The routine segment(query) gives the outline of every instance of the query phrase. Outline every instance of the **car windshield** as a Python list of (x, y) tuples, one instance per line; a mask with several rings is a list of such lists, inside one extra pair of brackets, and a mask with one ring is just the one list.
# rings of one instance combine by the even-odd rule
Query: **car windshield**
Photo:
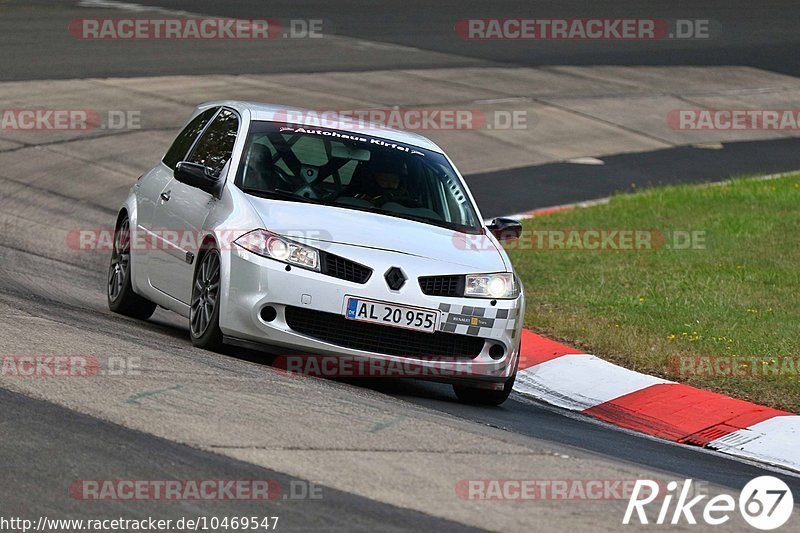
[(365, 211), (423, 222), (473, 234), (481, 229), (477, 216), (460, 180), (446, 158), (440, 153), (396, 142), (351, 132), (305, 127), (281, 125), (273, 122), (254, 121), (250, 130), (235, 184), (248, 194), (270, 198), (323, 204), (338, 207)]

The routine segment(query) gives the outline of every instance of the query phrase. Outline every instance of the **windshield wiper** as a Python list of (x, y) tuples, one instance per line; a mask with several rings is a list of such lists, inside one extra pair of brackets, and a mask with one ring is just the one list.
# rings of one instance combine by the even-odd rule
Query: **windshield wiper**
[(420, 216), (379, 208), (363, 208), (351, 206), (341, 206), (347, 208), (351, 208), (368, 212), (419, 222), (457, 231), (461, 231), (466, 228), (472, 230), (477, 228), (471, 228), (471, 227), (442, 220)]
[(322, 201), (304, 196), (298, 196), (290, 192), (276, 189), (277, 190), (266, 190), (246, 187), (242, 187), (241, 190), (246, 193), (265, 198), (272, 199), (283, 199), (293, 201), (308, 203), (323, 203)]
[(442, 223), (442, 221), (435, 219), (403, 213), (395, 211), (377, 208), (374, 208), (369, 211), (372, 212), (411, 220), (426, 223)]

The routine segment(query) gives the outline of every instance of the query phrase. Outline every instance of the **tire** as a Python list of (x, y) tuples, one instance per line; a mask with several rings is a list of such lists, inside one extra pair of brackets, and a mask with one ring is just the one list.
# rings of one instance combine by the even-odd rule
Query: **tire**
[(220, 351), (223, 346), (223, 335), (219, 326), (219, 306), (221, 282), (221, 273), (220, 252), (216, 247), (206, 249), (201, 257), (193, 279), (189, 324), (190, 334), (193, 345), (205, 349), (213, 351)]
[(153, 303), (135, 293), (132, 288), (131, 277), (130, 222), (126, 215), (119, 223), (115, 231), (112, 253), (107, 282), (107, 299), (109, 309), (113, 312), (137, 319), (148, 319), (154, 312), (157, 306)]
[(511, 377), (507, 379), (502, 390), (494, 390), (477, 388), (458, 385), (453, 385), (454, 392), (461, 402), (471, 404), (493, 406), (497, 406), (506, 401), (512, 391), (516, 376), (516, 372)]

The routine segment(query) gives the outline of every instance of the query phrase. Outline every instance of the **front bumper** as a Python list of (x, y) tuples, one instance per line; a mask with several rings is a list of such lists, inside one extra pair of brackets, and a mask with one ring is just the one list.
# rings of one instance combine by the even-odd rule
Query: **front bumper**
[[(450, 382), (473, 382), (490, 386), (501, 384), (515, 372), (518, 360), (524, 307), (524, 294), (513, 300), (437, 297), (423, 294), (417, 281), (418, 276), (438, 275), (431, 268), (442, 270), (441, 274), (453, 274), (451, 265), (412, 256), (387, 252), (374, 253), (367, 258), (350, 257), (372, 267), (374, 271), (367, 283), (360, 284), (295, 267), (288, 269), (286, 264), (256, 255), (235, 245), (227, 253), (227, 275), (223, 275), (222, 299), (220, 303), (220, 328), (230, 344), (268, 347), (274, 353), (345, 356), (355, 360), (379, 361), (387, 365), (412, 365), (422, 371), (411, 376)], [(437, 335), (460, 336), (457, 340), (482, 341), (474, 355), (453, 357), (424, 357), (409, 353), (396, 355), (329, 342), (314, 333), (304, 334), (292, 329), (287, 318), (287, 308), (328, 313), (331, 318), (341, 319), (347, 295), (397, 304), (436, 310), (440, 317)], [(382, 274), (394, 265), (400, 267), (408, 279), (399, 291), (390, 290)], [(267, 305), (276, 311), (265, 320), (261, 312)], [(376, 328), (399, 329), (376, 324)], [(393, 338), (396, 331), (387, 331)], [(503, 354), (498, 356), (500, 346)]]

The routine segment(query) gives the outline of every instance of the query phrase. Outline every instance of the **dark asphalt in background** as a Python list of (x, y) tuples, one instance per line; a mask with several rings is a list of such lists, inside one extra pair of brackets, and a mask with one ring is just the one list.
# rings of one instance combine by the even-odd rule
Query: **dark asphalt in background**
[[(500, 4), (453, 0), (431, 3), (418, 0), (382, 2), (379, 6), (357, 0), (295, 2), (250, 0), (223, 2), (208, 0), (140, 0), (142, 5), (209, 15), (241, 18), (322, 19), (335, 35), (414, 47), (427, 53), (391, 47), (384, 49), (354, 44), (334, 45), (327, 39), (276, 39), (268, 42), (230, 41), (79, 41), (66, 28), (73, 19), (142, 16), (132, 11), (78, 6), (78, 0), (8, 0), (0, 3), (0, 50), (3, 56), (0, 80), (136, 76), (301, 72), (495, 65), (500, 64), (526, 66), (565, 65), (748, 65), (794, 75), (800, 73), (800, 35), (795, 27), (800, 16), (800, 3), (791, 1), (760, 2), (722, 1), (668, 5), (654, 0), (611, 2), (509, 0)], [(467, 176), (467, 180), (486, 218), (600, 197), (649, 185), (720, 180), (735, 176), (800, 169), (800, 140), (790, 140), (726, 143), (724, 150), (706, 150), (687, 147), (605, 157), (605, 166), (584, 166), (567, 163), (554, 163)], [(563, 42), (463, 41), (453, 31), (456, 20), (473, 17), (603, 17), (707, 19), (713, 21), (711, 40), (692, 40)]]
[[(794, 75), (800, 73), (800, 35), (797, 30), (800, 3), (789, 1), (750, 1), (662, 2), (655, 0), (592, 1), (580, 0), (508, 0), (504, 2), (393, 0), (376, 3), (353, 0), (268, 1), (258, 0), (139, 0), (138, 4), (210, 15), (241, 18), (323, 19), (335, 35), (406, 46), (457, 56), (432, 58), (409, 51), (367, 47), (347, 49), (329, 46), (325, 39), (275, 39), (268, 42), (197, 41), (123, 42), (78, 41), (67, 32), (67, 24), (77, 18), (137, 17), (136, 13), (110, 9), (77, 7), (78, 0), (7, 0), (0, 3), (0, 46), (3, 56), (0, 80), (40, 79), (187, 74), (305, 72), (448, 66), (489, 63), (525, 66), (562, 65), (732, 65), (752, 66)], [(464, 41), (453, 29), (460, 18), (530, 18), (622, 18), (701, 19), (711, 21), (710, 39), (639, 41)]]
[[(331, 43), (330, 39), (318, 38), (255, 40), (165, 40), (125, 41), (79, 40), (69, 32), (70, 22), (83, 18), (175, 18), (175, 15), (78, 6), (78, 0), (0, 0), (0, 81), (181, 75), (348, 71), (380, 69), (425, 68), (488, 64), (484, 60), (431, 55), (401, 49), (383, 49), (351, 43)], [(251, 18), (275, 17), (279, 13), (294, 12), (293, 3), (252, 2), (249, 9), (243, 9), (238, 2), (197, 2), (164, 3), (157, 0), (142, 0), (143, 5), (168, 7), (205, 15), (232, 17), (243, 17), (252, 12)], [(390, 28), (396, 24), (379, 9), (365, 10), (360, 8), (369, 19), (368, 26)], [(318, 13), (330, 13), (335, 3), (315, 0), (302, 9), (311, 18), (322, 18)], [(337, 17), (352, 17), (354, 10), (343, 6)], [(423, 35), (425, 30), (420, 28), (417, 35)]]
[(776, 140), (723, 143), (723, 149), (710, 149), (685, 146), (649, 152), (621, 154), (602, 157), (603, 165), (586, 165), (562, 162), (504, 170), (465, 176), (485, 218), (520, 213), (534, 209), (606, 197), (619, 192), (628, 192), (650, 186), (685, 183), (700, 183), (744, 176), (800, 170), (800, 138)]
[[(656, 0), (509, 0), (494, 3), (471, 0), (445, 0), (434, 2), (422, 0), (393, 0), (376, 5), (358, 0), (297, 2), (249, 0), (223, 3), (212, 0), (158, 0), (160, 6), (235, 17), (319, 18), (333, 21), (336, 34), (415, 47), (521, 66), (565, 65), (747, 65), (790, 74), (800, 73), (799, 37), (797, 27), (800, 4), (789, 0), (755, 2), (742, 0), (660, 2)], [(709, 20), (712, 28), (709, 39), (693, 40), (560, 42), (556, 41), (465, 41), (454, 33), (455, 22), (465, 18), (618, 18), (693, 19)]]

